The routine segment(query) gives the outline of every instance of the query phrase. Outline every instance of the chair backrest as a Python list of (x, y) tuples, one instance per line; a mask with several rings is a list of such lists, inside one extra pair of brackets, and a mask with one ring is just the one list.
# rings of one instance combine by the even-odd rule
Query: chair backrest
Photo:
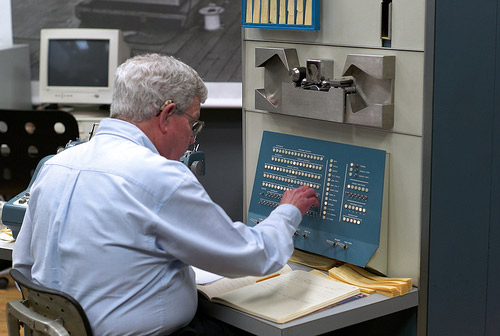
[[(19, 330), (19, 324), (15, 320), (21, 321), (26, 328), (36, 329), (36, 332), (43, 335), (60, 335), (83, 336), (92, 336), (92, 331), (89, 321), (81, 305), (71, 296), (63, 292), (47, 288), (36, 284), (26, 278), (22, 273), (15, 269), (11, 269), (10, 274), (22, 291), (23, 301), (11, 302), (7, 303), (7, 308), (9, 335), (11, 334), (11, 328)], [(14, 333), (12, 335), (19, 335)]]
[(59, 148), (63, 148), (71, 140), (75, 140), (79, 137), (78, 124), (73, 115), (64, 111), (48, 110), (0, 110), (0, 194), (8, 200), (24, 190), (27, 186), (39, 161), (47, 155), (56, 154)]

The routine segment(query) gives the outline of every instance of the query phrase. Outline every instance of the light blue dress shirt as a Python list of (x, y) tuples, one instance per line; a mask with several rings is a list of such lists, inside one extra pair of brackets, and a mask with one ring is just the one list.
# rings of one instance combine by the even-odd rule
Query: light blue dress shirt
[(13, 253), (14, 267), (40, 284), (69, 293), (80, 302), (88, 316), (95, 335), (155, 335), (169, 333), (188, 323), (194, 316), (197, 305), (197, 296), (194, 274), (189, 265), (227, 276), (262, 275), (277, 271), (287, 262), (293, 250), (292, 236), (303, 217), (294, 205), (286, 204), (277, 207), (268, 218), (253, 228), (239, 222), (233, 222), (219, 206), (214, 203), (189, 169), (181, 163), (161, 157), (152, 143), (139, 128), (127, 122), (115, 119), (104, 119), (91, 141), (63, 151), (45, 163), (32, 187), (30, 202)]

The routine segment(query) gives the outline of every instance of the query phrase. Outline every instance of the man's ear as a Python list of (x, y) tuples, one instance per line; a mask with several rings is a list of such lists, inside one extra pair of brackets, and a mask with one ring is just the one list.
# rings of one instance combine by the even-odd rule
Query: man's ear
[(169, 122), (169, 118), (174, 112), (176, 107), (174, 103), (167, 104), (169, 105), (164, 106), (158, 117), (159, 117), (159, 124), (160, 130), (162, 133), (166, 133), (168, 129)]

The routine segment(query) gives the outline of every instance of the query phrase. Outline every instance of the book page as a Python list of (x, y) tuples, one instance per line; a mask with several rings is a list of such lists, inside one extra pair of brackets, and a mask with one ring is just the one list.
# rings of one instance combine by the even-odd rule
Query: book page
[(191, 267), (195, 273), (196, 284), (204, 285), (205, 284), (211, 283), (218, 280), (223, 278), (223, 276), (206, 271), (193, 266), (191, 266)]
[[(222, 294), (250, 285), (255, 284), (255, 282), (266, 277), (254, 276), (246, 276), (248, 277), (234, 278), (225, 278), (221, 279), (209, 284), (203, 285), (197, 285), (197, 289), (206, 297), (211, 300), (213, 297), (222, 295)], [(289, 265), (285, 265), (282, 269), (275, 273), (283, 274), (293, 271)]]
[(294, 271), (289, 273), (264, 281), (241, 288), (219, 296), (213, 300), (254, 315), (279, 323), (283, 323), (295, 318), (299, 317), (350, 297), (359, 294), (359, 288), (346, 284), (329, 280), (311, 273), (303, 271)]

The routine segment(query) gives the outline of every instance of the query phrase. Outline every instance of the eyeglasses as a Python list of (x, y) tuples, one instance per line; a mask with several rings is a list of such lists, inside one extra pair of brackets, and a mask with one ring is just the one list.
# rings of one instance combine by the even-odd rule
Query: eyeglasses
[(197, 119), (196, 119), (190, 115), (183, 111), (179, 114), (181, 114), (185, 116), (192, 122), (193, 122), (191, 130), (194, 138), (196, 139), (196, 137), (198, 134), (203, 128), (205, 124), (204, 122)]
[[(191, 122), (193, 123), (191, 129), (193, 136), (195, 139), (199, 133), (204, 128), (205, 124), (203, 121), (196, 119), (192, 116), (183, 111), (179, 112), (181, 113), (176, 113), (187, 117), (190, 121)], [(173, 101), (171, 100), (166, 100), (159, 111), (156, 116), (159, 116), (162, 110), (169, 104), (173, 103)]]

